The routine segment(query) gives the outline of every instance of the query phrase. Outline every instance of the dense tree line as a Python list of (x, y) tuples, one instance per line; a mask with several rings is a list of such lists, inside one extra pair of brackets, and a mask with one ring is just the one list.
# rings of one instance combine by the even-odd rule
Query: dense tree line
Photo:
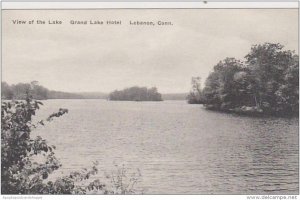
[(135, 87), (126, 88), (122, 90), (116, 90), (110, 93), (109, 96), (109, 100), (128, 101), (162, 101), (162, 95), (159, 93), (158, 92), (156, 87), (149, 88), (145, 87), (141, 87), (133, 86)]
[[(280, 44), (265, 43), (261, 45), (254, 45), (245, 57), (245, 63), (233, 58), (226, 58), (213, 67), (213, 71), (206, 80), (204, 88), (197, 93), (193, 88), (191, 93), (196, 94), (201, 96), (198, 103), (202, 103), (208, 108), (220, 110), (273, 114), (285, 115), (298, 114), (299, 104), (299, 56), (292, 51), (288, 50), (283, 50), (284, 46)], [(188, 98), (189, 102), (193, 99), (191, 95)], [(197, 83), (197, 81), (192, 84), (194, 88)]]
[(36, 81), (32, 81), (31, 83), (22, 83), (14, 84), (10, 85), (5, 82), (1, 82), (1, 95), (2, 99), (11, 100), (11, 99), (15, 99), (19, 100), (22, 99), (24, 100), (27, 94), (30, 93), (34, 100), (35, 99), (39, 100), (52, 99), (81, 99), (85, 97), (82, 95), (72, 93), (56, 91), (50, 90), (42, 86)]

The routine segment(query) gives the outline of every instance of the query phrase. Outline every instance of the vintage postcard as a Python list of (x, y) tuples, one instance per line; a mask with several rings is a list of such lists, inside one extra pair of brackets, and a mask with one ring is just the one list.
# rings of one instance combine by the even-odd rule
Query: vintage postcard
[[(298, 7), (229, 7), (209, 7), (210, 2), (202, 2), (206, 7), (158, 7), (124, 8), (84, 7), (41, 8), (7, 7), (2, 9), (1, 156), (1, 195), (23, 194), (38, 195), (63, 194), (139, 194), (256, 195), (299, 195), (299, 94)], [(291, 199), (297, 196), (285, 196)]]

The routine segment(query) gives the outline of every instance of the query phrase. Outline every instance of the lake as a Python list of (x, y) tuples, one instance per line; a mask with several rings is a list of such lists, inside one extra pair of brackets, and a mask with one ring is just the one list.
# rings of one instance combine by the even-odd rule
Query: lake
[(61, 174), (91, 166), (93, 161), (99, 161), (100, 173), (108, 174), (115, 169), (115, 165), (122, 166), (130, 173), (139, 170), (141, 174), (141, 182), (136, 186), (143, 189), (145, 194), (298, 194), (299, 187), (298, 176), (298, 131), (299, 127), (298, 118), (289, 119), (281, 118), (255, 118), (215, 112), (206, 110), (200, 105), (190, 105), (183, 101), (143, 102), (129, 102), (98, 100), (47, 100), (39, 111), (35, 119), (43, 119), (62, 108), (69, 108), (69, 113), (34, 131), (32, 135), (40, 135), (50, 143), (56, 146), (56, 155), (60, 160), (63, 166), (59, 172)]

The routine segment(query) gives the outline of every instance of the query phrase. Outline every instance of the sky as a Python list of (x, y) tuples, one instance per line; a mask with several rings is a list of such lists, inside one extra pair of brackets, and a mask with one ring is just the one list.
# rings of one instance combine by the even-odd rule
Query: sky
[[(298, 54), (298, 9), (147, 9), (125, 9), (121, 10), (113, 9), (106, 10), (4, 10), (2, 14), (3, 43), (2, 66), (2, 80), (10, 84), (25, 82), (37, 81), (48, 89), (69, 92), (110, 92), (114, 90), (134, 86), (156, 86), (161, 93), (184, 93), (190, 90), (191, 76), (201, 76), (203, 83), (208, 75), (219, 61), (228, 57), (234, 57), (243, 61), (245, 55), (249, 52), (252, 45), (268, 42), (284, 44), (286, 50), (295, 50)], [(122, 20), (122, 25), (71, 25), (69, 20), (97, 20), (106, 22), (106, 20)], [(129, 25), (129, 21), (169, 21), (174, 25), (168, 26), (137, 26)], [(47, 24), (28, 24), (29, 20), (45, 20)], [(63, 24), (48, 24), (48, 20), (61, 20)], [(14, 24), (12, 20), (26, 20), (27, 24)]]

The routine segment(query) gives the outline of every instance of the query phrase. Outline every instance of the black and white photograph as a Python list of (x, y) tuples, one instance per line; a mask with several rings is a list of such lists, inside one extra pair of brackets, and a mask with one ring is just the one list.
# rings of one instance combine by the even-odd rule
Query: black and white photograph
[(299, 194), (299, 95), (298, 8), (171, 8), (125, 8), (97, 8), (91, 9), (2, 9), (1, 128), (1, 195), (8, 195), (174, 195), (294, 195), (289, 199), (296, 199)]

